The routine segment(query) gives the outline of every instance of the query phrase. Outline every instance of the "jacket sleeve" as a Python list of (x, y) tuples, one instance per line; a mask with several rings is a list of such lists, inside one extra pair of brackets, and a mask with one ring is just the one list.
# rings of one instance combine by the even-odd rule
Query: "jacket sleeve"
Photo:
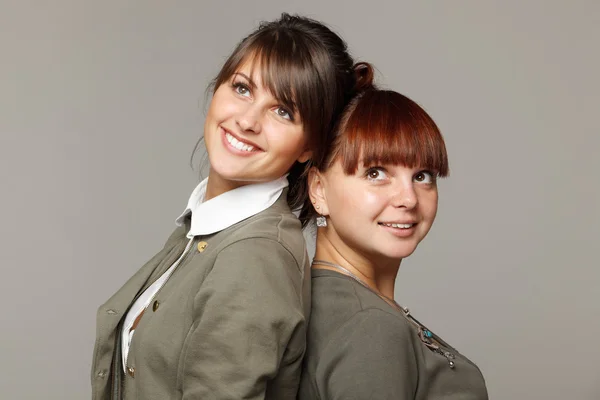
[(263, 399), (270, 396), (267, 392), (267, 382), (272, 381), (268, 388), (276, 390), (281, 398), (294, 398), (298, 387), (302, 358), (305, 348), (305, 328), (301, 297), (302, 271), (295, 259), (285, 247), (275, 240), (262, 238), (248, 238), (230, 245), (219, 253), (212, 270), (206, 278), (195, 299), (195, 320), (186, 342), (183, 355), (182, 388), (184, 400), (199, 399)]
[(316, 381), (320, 393), (325, 394), (322, 398), (330, 400), (364, 400), (368, 399), (389, 400), (415, 400), (417, 380), (417, 362), (407, 326), (395, 316), (378, 309), (367, 309), (357, 313), (341, 327), (325, 348), (316, 370)]

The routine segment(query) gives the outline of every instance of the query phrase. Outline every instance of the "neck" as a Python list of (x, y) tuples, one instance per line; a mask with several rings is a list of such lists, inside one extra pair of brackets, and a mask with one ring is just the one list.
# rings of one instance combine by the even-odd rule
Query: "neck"
[(232, 181), (224, 179), (216, 173), (211, 169), (209, 172), (204, 200), (207, 201), (224, 193), (237, 188), (245, 185), (247, 183)]
[[(362, 254), (350, 247), (340, 239), (330, 227), (318, 229), (316, 244), (316, 249), (314, 259), (327, 261), (339, 265), (353, 273), (372, 289), (393, 300), (394, 296), (395, 281), (399, 270), (401, 259), (392, 260), (384, 258), (376, 258), (368, 255)], [(316, 264), (314, 268), (318, 268), (336, 270), (335, 268)]]

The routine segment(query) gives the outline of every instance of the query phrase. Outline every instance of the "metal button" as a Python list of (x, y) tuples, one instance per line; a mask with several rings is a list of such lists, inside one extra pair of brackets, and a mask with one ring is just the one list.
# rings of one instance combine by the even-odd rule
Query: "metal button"
[(155, 300), (153, 303), (152, 309), (155, 313), (159, 307), (160, 304), (158, 300)]
[(127, 371), (129, 375), (133, 378), (134, 378), (135, 374), (135, 368), (133, 367), (127, 367)]
[(203, 252), (206, 248), (208, 244), (207, 242), (202, 241), (200, 242), (199, 242), (197, 247), (199, 252)]
[(107, 371), (105, 370), (101, 370), (97, 373), (97, 377), (100, 378), (105, 378), (105, 377), (107, 373)]

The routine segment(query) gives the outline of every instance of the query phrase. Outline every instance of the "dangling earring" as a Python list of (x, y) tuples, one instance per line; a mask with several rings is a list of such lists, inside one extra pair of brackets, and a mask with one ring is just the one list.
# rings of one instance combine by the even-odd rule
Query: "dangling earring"
[[(327, 221), (325, 216), (319, 215), (316, 219), (316, 223), (317, 227), (326, 227), (327, 225)], [(312, 202), (316, 211), (320, 209), (320, 206), (315, 203), (317, 202), (313, 200)]]
[(326, 227), (327, 225), (327, 221), (325, 216), (324, 216), (321, 215), (316, 218), (316, 223), (317, 227)]

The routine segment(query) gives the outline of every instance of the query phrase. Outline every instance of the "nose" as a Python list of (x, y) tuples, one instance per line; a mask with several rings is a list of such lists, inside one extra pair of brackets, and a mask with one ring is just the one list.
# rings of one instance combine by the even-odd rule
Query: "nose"
[(261, 128), (260, 117), (260, 112), (257, 107), (252, 107), (254, 106), (250, 105), (239, 113), (236, 119), (236, 123), (242, 131), (247, 132), (260, 133)]
[(392, 201), (392, 205), (397, 208), (402, 208), (411, 209), (415, 208), (418, 202), (416, 192), (412, 183), (402, 183), (393, 188)]

